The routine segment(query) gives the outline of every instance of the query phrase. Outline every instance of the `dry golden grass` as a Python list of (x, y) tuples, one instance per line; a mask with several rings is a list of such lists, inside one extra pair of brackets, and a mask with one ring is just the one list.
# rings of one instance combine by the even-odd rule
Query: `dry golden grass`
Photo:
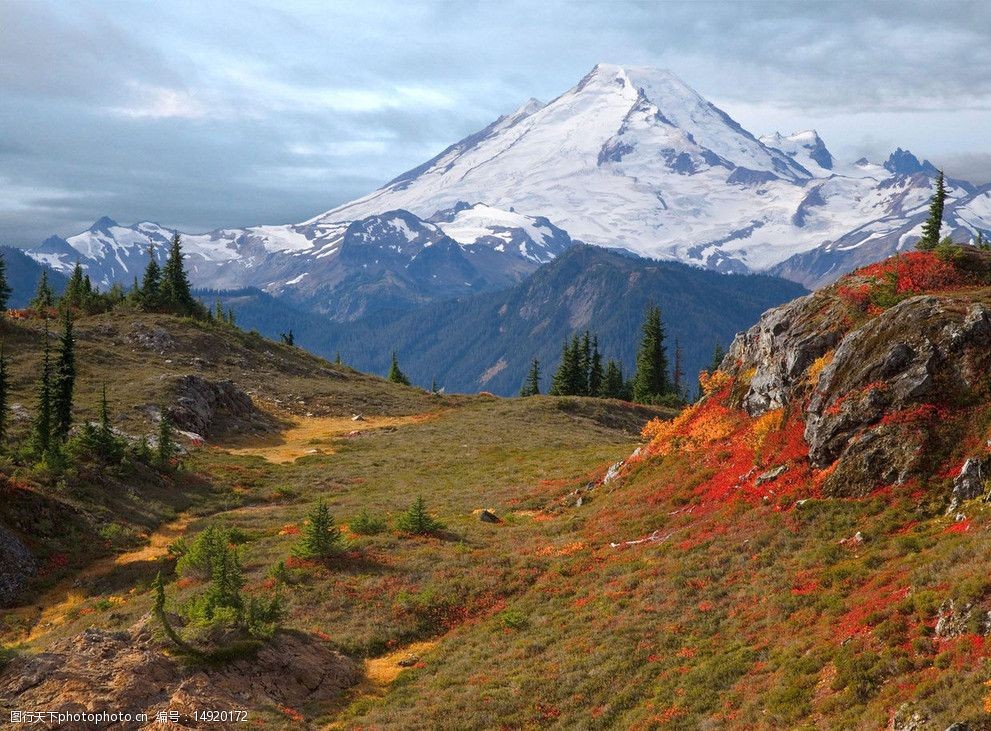
[(368, 431), (422, 423), (439, 417), (442, 412), (435, 411), (409, 416), (371, 416), (355, 422), (349, 417), (294, 417), (292, 426), (277, 434), (249, 438), (232, 443), (228, 450), (231, 454), (243, 456), (257, 456), (276, 464), (289, 464), (301, 457), (314, 454), (328, 455), (334, 452), (333, 441), (349, 435), (356, 435)]
[(23, 617), (32, 617), (32, 628), (22, 641), (34, 641), (70, 620), (74, 611), (80, 609), (88, 599), (88, 593), (83, 587), (109, 575), (119, 568), (140, 562), (154, 561), (166, 555), (169, 544), (184, 534), (192, 519), (189, 515), (183, 515), (175, 520), (162, 526), (148, 535), (146, 544), (136, 549), (123, 553), (106, 557), (93, 562), (75, 576), (60, 583), (34, 601), (31, 606), (12, 611), (10, 615), (19, 614)]

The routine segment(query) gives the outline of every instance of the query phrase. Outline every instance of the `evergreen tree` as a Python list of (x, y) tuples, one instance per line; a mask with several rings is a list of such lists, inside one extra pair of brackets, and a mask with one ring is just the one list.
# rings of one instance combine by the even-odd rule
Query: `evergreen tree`
[(684, 397), (683, 384), (683, 379), (684, 375), (682, 365), (682, 350), (680, 345), (680, 341), (676, 338), (675, 342), (674, 365), (672, 373), (672, 386), (675, 394), (679, 397)]
[(399, 366), (396, 352), (393, 350), (391, 364), (387, 377), (390, 382), (408, 386), (411, 384), (408, 378), (401, 370)]
[(60, 443), (64, 443), (68, 437), (72, 421), (72, 409), (74, 385), (76, 374), (74, 356), (73, 323), (70, 312), (66, 310), (64, 317), (64, 329), (59, 341), (58, 351), (54, 371), (54, 377), (52, 393), (52, 419), (51, 430), (52, 438)]
[(161, 270), (156, 259), (153, 245), (149, 245), (148, 252), (149, 260), (144, 272), (139, 291), (139, 299), (142, 306), (145, 310), (154, 310), (160, 307), (162, 303), (161, 283)]
[(940, 240), (939, 234), (941, 227), (946, 194), (943, 171), (940, 171), (936, 181), (936, 190), (931, 199), (928, 218), (923, 226), (921, 239), (917, 242), (916, 247), (921, 250), (930, 251), (936, 248)]
[(7, 435), (6, 431), (7, 423), (8, 401), (8, 393), (9, 385), (8, 380), (7, 359), (4, 352), (4, 347), (2, 342), (0, 342), (0, 451), (3, 450)]
[(976, 248), (983, 250), (991, 249), (991, 243), (984, 235), (982, 231), (978, 231), (975, 240), (974, 244)]
[(220, 299), (215, 300), (214, 313), (214, 317), (217, 322), (225, 322), (226, 320), (225, 312)]
[(163, 406), (161, 409), (157, 449), (157, 457), (159, 462), (164, 465), (169, 463), (176, 451), (176, 446), (174, 438), (173, 427), (166, 408)]
[(423, 496), (418, 496), (414, 504), (397, 519), (396, 524), (397, 529), (408, 534), (423, 535), (444, 529), (444, 525), (429, 515)]
[[(120, 462), (123, 456), (125, 442), (116, 436), (113, 430), (109, 413), (106, 383), (102, 383), (100, 410), (100, 421), (96, 437), (96, 452), (103, 462), (109, 464), (116, 464)], [(147, 453), (147, 439), (144, 443), (144, 453)], [(140, 455), (142, 450), (138, 449)]]
[(197, 309), (195, 301), (191, 294), (189, 281), (184, 266), (180, 235), (176, 231), (172, 238), (166, 262), (161, 274), (161, 297), (163, 306), (171, 311), (179, 314), (190, 315), (195, 314)]
[(625, 385), (622, 372), (622, 367), (617, 361), (610, 359), (607, 363), (600, 392), (600, 395), (606, 398), (614, 398), (618, 399), (625, 398)]
[(49, 452), (51, 447), (52, 431), (52, 380), (50, 342), (48, 329), (46, 320), (44, 336), (43, 358), (37, 394), (37, 410), (32, 432), (32, 445), (35, 455), (42, 456)]
[(576, 375), (575, 390), (576, 395), (586, 396), (590, 394), (589, 387), (589, 377), (591, 365), (591, 347), (590, 332), (586, 330), (579, 341), (578, 352), (578, 370)]
[(535, 396), (540, 394), (540, 361), (534, 357), (526, 378), (520, 392), (521, 397)]
[(562, 346), (562, 355), (558, 368), (553, 376), (549, 393), (556, 396), (575, 395), (575, 385), (577, 381), (578, 363), (578, 345), (577, 338), (573, 338), (570, 342), (566, 339)]
[(283, 343), (289, 346), (294, 346), (294, 334), (292, 329), (290, 328), (287, 333), (280, 334), (280, 338)]
[(726, 353), (723, 347), (718, 343), (714, 348), (712, 359), (708, 370), (711, 374), (720, 369), (722, 362), (725, 357)]
[(243, 571), (237, 549), (224, 541), (213, 557), (210, 583), (203, 601), (202, 614), (208, 620), (213, 620), (216, 614), (216, 610), (221, 608), (233, 610), (236, 621), (240, 622), (243, 616), (244, 606), (242, 591), (244, 583)]
[(633, 396), (635, 401), (641, 403), (653, 403), (671, 391), (667, 371), (667, 359), (664, 343), (665, 336), (661, 319), (660, 307), (649, 306), (642, 329), (642, 336), (637, 358), (637, 368), (633, 383)]
[(341, 351), (337, 351), (335, 357), (335, 364), (340, 365), (342, 364), (342, 358), (340, 352)]
[(82, 268), (78, 260), (77, 261), (74, 268), (60, 302), (63, 308), (82, 308), (86, 300), (86, 295), (85, 282)]
[(39, 280), (35, 294), (30, 303), (30, 307), (42, 315), (47, 316), (48, 311), (55, 305), (54, 295), (48, 280), (47, 269), (42, 269), (41, 275)]
[(0, 313), (6, 311), (11, 293), (11, 289), (7, 280), (7, 266), (5, 256), (0, 251)]
[(325, 502), (321, 500), (313, 511), (309, 514), (304, 533), (299, 544), (295, 550), (296, 555), (304, 558), (315, 559), (326, 558), (338, 552), (342, 538), (340, 530), (336, 525)]
[(227, 309), (226, 318), (226, 323), (232, 327), (236, 327), (236, 320), (235, 313), (232, 307)]
[(598, 347), (598, 341), (597, 336), (593, 336), (592, 341), (592, 347), (588, 375), (588, 390), (587, 392), (589, 396), (597, 396), (601, 394), (604, 375), (602, 361), (602, 357)]

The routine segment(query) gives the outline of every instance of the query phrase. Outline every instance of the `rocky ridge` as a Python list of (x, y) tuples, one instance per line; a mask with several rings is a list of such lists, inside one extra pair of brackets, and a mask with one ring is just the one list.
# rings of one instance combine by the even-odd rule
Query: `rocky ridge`
[[(965, 246), (946, 261), (928, 253), (914, 252), (859, 270), (831, 287), (767, 312), (755, 326), (735, 339), (721, 367), (736, 378), (735, 399), (753, 418), (778, 408), (802, 409), (811, 465), (829, 472), (824, 483), (825, 494), (857, 497), (885, 484), (902, 483), (914, 476), (931, 476), (960, 425), (948, 417), (991, 399), (988, 375), (991, 364), (991, 254)], [(955, 503), (981, 494), (987, 445), (981, 443), (959, 475)]]

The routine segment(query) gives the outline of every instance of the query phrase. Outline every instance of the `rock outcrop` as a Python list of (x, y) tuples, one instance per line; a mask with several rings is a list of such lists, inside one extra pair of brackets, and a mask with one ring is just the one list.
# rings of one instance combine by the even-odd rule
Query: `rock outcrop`
[(748, 388), (742, 400), (742, 405), (751, 416), (756, 416), (789, 403), (811, 364), (837, 345), (843, 336), (841, 307), (835, 300), (822, 294), (814, 294), (794, 301), (765, 313), (757, 324), (735, 338), (723, 362), (723, 368), (747, 374), (749, 382)]
[(277, 428), (276, 420), (256, 407), (250, 396), (230, 380), (212, 381), (197, 375), (186, 375), (178, 378), (174, 388), (174, 402), (168, 409), (171, 420), (177, 428), (207, 437), (233, 434), (270, 432)]
[[(350, 659), (325, 647), (322, 643), (300, 633), (280, 633), (254, 656), (217, 668), (193, 668), (167, 655), (156, 639), (147, 620), (128, 631), (118, 632), (90, 629), (71, 639), (61, 641), (42, 654), (16, 657), (0, 676), (0, 717), (8, 718), (11, 710), (23, 709), (68, 712), (121, 710), (148, 712), (151, 720), (148, 724), (109, 724), (101, 728), (152, 728), (157, 711), (176, 711), (183, 717), (207, 709), (250, 709), (253, 716), (258, 708), (275, 705), (295, 710), (305, 705), (329, 702), (360, 680), (360, 671)], [(210, 728), (240, 728), (242, 724), (210, 723)], [(40, 728), (56, 728), (57, 724), (41, 724)]]
[[(931, 440), (950, 437), (936, 429), (947, 410), (989, 399), (991, 389), (991, 308), (976, 297), (954, 292), (910, 296), (885, 309), (869, 310), (865, 301), (857, 306), (832, 287), (765, 313), (758, 324), (736, 338), (721, 367), (736, 377), (736, 400), (752, 417), (782, 407), (802, 409), (805, 416), (805, 437), (813, 467), (831, 469), (822, 486), (827, 495), (861, 496), (884, 484), (900, 483), (935, 466), (927, 462), (940, 446)], [(971, 499), (983, 489), (983, 482), (969, 473), (959, 481), (954, 500)]]

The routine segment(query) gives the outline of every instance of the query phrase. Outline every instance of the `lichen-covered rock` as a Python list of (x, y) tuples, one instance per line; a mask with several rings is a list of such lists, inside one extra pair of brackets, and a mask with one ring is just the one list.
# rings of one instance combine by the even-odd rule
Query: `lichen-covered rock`
[(951, 513), (957, 509), (962, 502), (982, 496), (985, 492), (986, 470), (984, 460), (974, 457), (966, 460), (959, 473), (954, 479), (950, 504), (946, 513)]
[(837, 463), (825, 486), (828, 494), (862, 495), (882, 483), (900, 482), (919, 468), (926, 451), (924, 421), (938, 416), (938, 407), (964, 404), (976, 396), (975, 389), (985, 389), (991, 339), (991, 317), (983, 304), (965, 304), (956, 299), (921, 296), (904, 300), (844, 337), (830, 363), (824, 368), (808, 403), (805, 433), (811, 462), (818, 468)]
[(233, 433), (252, 433), (273, 431), (276, 427), (274, 420), (255, 406), (250, 396), (230, 380), (212, 381), (197, 375), (187, 375), (178, 378), (174, 388), (174, 400), (168, 410), (170, 418), (177, 428), (205, 436), (216, 436)]
[(794, 390), (803, 380), (810, 365), (833, 348), (844, 335), (841, 307), (834, 299), (816, 293), (766, 312), (755, 326), (735, 338), (723, 362), (723, 370), (732, 370), (748, 379), (747, 389), (742, 398), (742, 406), (752, 417), (784, 406), (792, 399)]
[[(783, 407), (803, 409), (805, 416), (805, 434), (811, 464), (818, 469), (832, 468), (822, 484), (826, 494), (854, 496), (866, 494), (880, 485), (899, 483), (934, 466), (925, 461), (940, 450), (929, 440), (949, 438), (945, 429), (933, 430), (944, 411), (991, 398), (991, 308), (964, 293), (910, 296), (878, 314), (853, 305), (832, 287), (771, 310), (750, 330), (737, 336), (720, 368), (734, 376), (734, 401), (752, 416)], [(973, 478), (967, 477), (956, 492), (976, 496), (978, 488)]]

